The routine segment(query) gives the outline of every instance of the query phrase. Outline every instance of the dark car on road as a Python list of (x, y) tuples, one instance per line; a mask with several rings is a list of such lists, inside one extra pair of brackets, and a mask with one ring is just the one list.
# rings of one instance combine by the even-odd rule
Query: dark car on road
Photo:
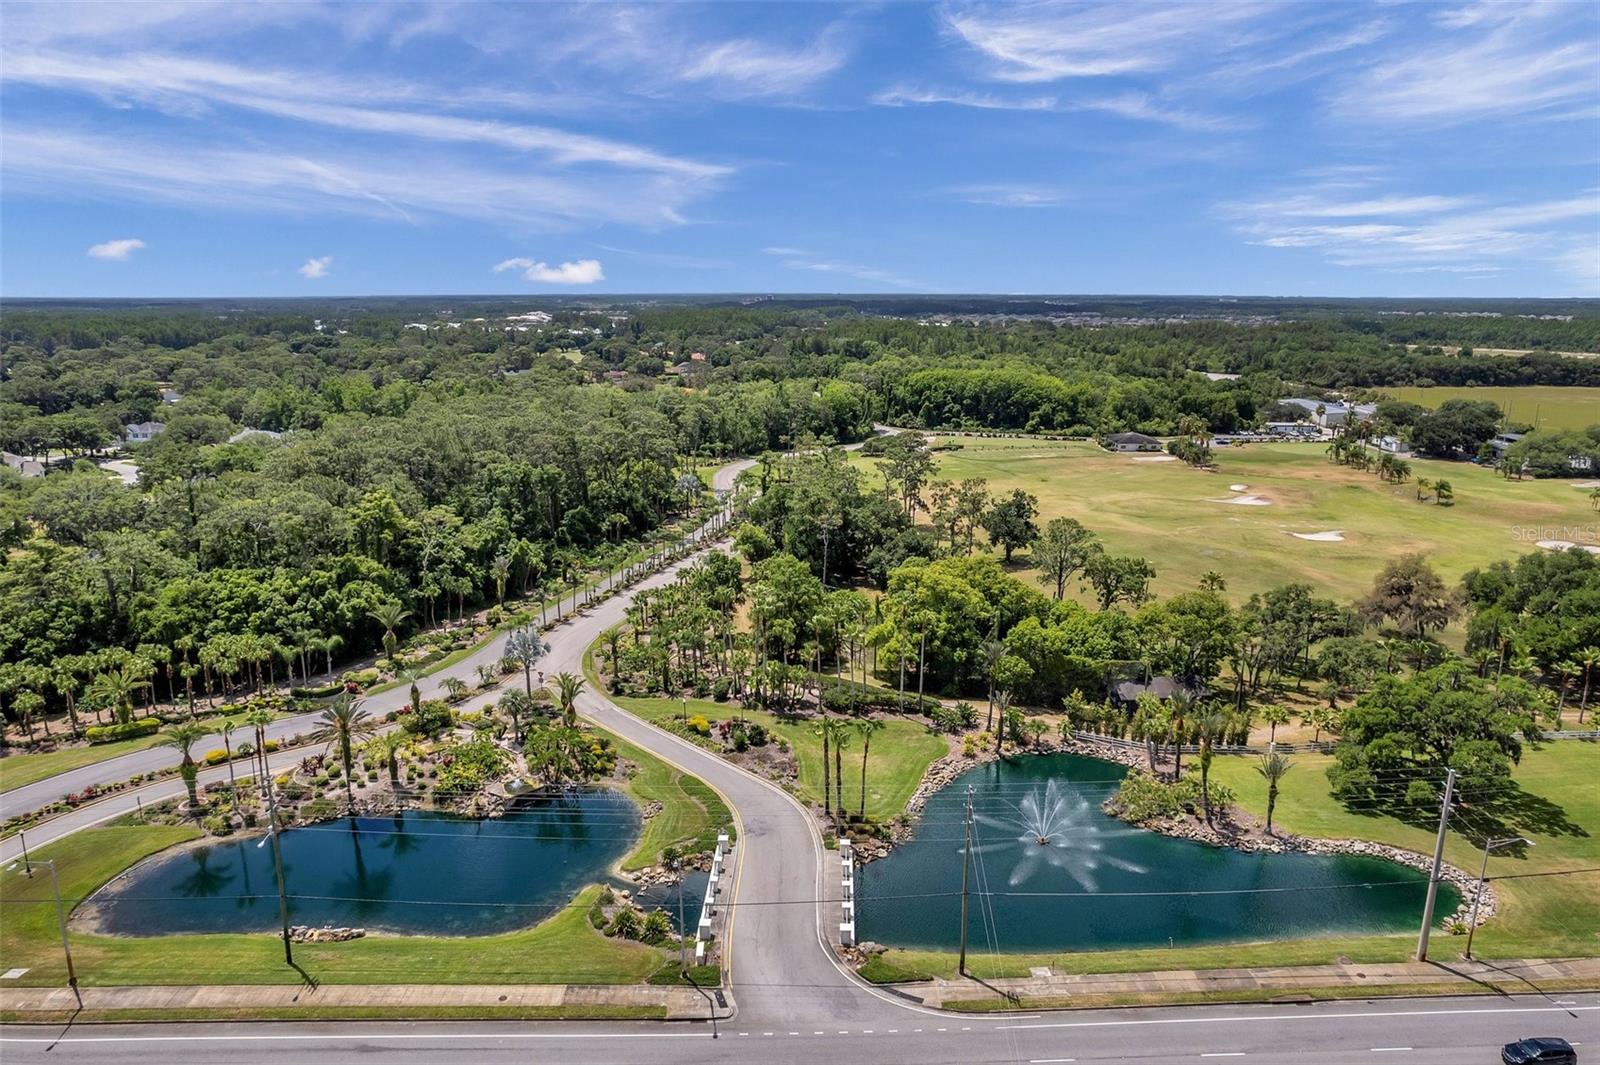
[(1571, 1044), (1563, 1038), (1529, 1038), (1506, 1044), (1502, 1049), (1502, 1065), (1577, 1065), (1577, 1056)]

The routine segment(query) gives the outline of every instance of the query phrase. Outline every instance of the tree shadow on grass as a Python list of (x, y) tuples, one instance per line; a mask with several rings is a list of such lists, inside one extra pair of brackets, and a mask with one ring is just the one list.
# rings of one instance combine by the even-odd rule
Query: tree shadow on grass
[[(1450, 829), (1480, 848), (1489, 840), (1529, 836), (1589, 838), (1591, 831), (1569, 817), (1565, 808), (1543, 796), (1529, 792), (1513, 781), (1491, 794), (1481, 795), (1469, 802), (1461, 800), (1454, 804), (1457, 814), (1452, 820)], [(1397, 799), (1370, 805), (1342, 804), (1347, 813), (1367, 817), (1391, 817), (1413, 827), (1430, 831), (1436, 828), (1439, 815), (1437, 806), (1419, 806)], [(1502, 852), (1517, 857), (1525, 855), (1527, 844), (1506, 847)]]

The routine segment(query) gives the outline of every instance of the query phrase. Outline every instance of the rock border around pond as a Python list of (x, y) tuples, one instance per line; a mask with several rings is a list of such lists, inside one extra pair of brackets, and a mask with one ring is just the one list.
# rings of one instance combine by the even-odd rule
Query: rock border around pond
[[(1228, 847), (1247, 853), (1303, 853), (1321, 855), (1346, 855), (1381, 858), (1427, 873), (1432, 869), (1432, 857), (1389, 844), (1357, 839), (1327, 839), (1287, 834), (1253, 836), (1242, 827), (1253, 820), (1231, 807), (1221, 819), (1224, 831), (1195, 818), (1161, 819), (1133, 823), (1146, 830), (1213, 846)], [(906, 806), (907, 819), (897, 827), (891, 840), (862, 840), (855, 850), (863, 862), (885, 857), (894, 846), (910, 838), (928, 798), (971, 769), (1002, 758), (989, 748), (970, 757), (954, 753), (932, 763)], [(1070, 754), (1095, 758), (1137, 770), (1144, 766), (1144, 753), (1115, 745), (1075, 739), (1067, 741), (1046, 743), (1005, 757)], [(1443, 923), (1443, 927), (1466, 927), (1472, 918), (1473, 900), (1479, 884), (1478, 878), (1446, 862), (1441, 865), (1440, 880), (1461, 892), (1461, 904)], [(1480, 928), (1496, 915), (1499, 901), (1493, 884), (1484, 883), (1476, 921)], [(1120, 817), (1112, 806), (1102, 805), (1107, 813)]]

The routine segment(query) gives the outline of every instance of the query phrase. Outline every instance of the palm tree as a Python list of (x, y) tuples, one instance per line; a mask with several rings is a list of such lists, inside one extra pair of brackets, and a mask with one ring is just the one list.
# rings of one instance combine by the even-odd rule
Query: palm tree
[(324, 654), (327, 674), (330, 678), (333, 673), (333, 655), (342, 649), (344, 642), (343, 638), (336, 634), (332, 634), (315, 641), (315, 650)]
[(57, 660), (55, 669), (50, 675), (50, 683), (65, 700), (71, 732), (75, 738), (79, 734), (80, 728), (77, 715), (76, 698), (80, 682), (76, 670), (76, 656), (63, 656)]
[(230, 791), (234, 805), (237, 805), (238, 797), (235, 768), (233, 762), (231, 738), (238, 725), (230, 721), (224, 723), (219, 730), (221, 736), (224, 742), (224, 748), (229, 771)]
[(1594, 487), (1589, 493), (1589, 497), (1592, 507), (1597, 510), (1600, 510), (1600, 487)]
[(532, 629), (522, 629), (511, 632), (507, 638), (504, 657), (517, 663), (523, 668), (525, 676), (525, 692), (531, 697), (532, 693), (531, 680), (533, 666), (550, 648)]
[(393, 660), (397, 639), (396, 631), (411, 615), (411, 611), (407, 610), (397, 601), (389, 601), (370, 611), (368, 616), (378, 623), (384, 630), (382, 640), (386, 657)]
[(873, 735), (886, 727), (886, 722), (869, 718), (863, 718), (855, 721), (855, 728), (863, 741), (862, 765), (860, 795), (860, 817), (865, 822), (865, 809), (867, 789), (867, 773), (870, 744)]
[(1435, 501), (1437, 505), (1444, 506), (1453, 505), (1453, 488), (1448, 480), (1437, 480), (1434, 485)]
[(1419, 477), (1415, 480), (1416, 498), (1419, 502), (1424, 500), (1428, 491), (1433, 488), (1433, 483), (1429, 478)]
[(1575, 659), (1582, 667), (1584, 680), (1580, 705), (1578, 723), (1582, 725), (1589, 703), (1591, 688), (1592, 676), (1596, 666), (1600, 666), (1600, 648), (1590, 647), (1577, 652)]
[(244, 723), (253, 727), (255, 738), (255, 753), (259, 762), (259, 778), (265, 782), (269, 775), (266, 746), (265, 729), (274, 719), (274, 712), (264, 707), (256, 707), (247, 711), (243, 716)]
[(1209, 570), (1202, 574), (1199, 580), (1199, 587), (1203, 590), (1220, 592), (1226, 590), (1226, 578), (1216, 570)]
[(582, 677), (566, 672), (562, 672), (556, 676), (556, 697), (566, 728), (574, 727), (576, 722), (575, 701), (584, 689), (586, 682)]
[(1201, 787), (1204, 816), (1208, 824), (1212, 823), (1213, 817), (1209, 787), (1209, 772), (1213, 758), (1213, 748), (1215, 741), (1225, 733), (1228, 723), (1227, 716), (1219, 709), (1211, 707), (1201, 712), (1197, 721), (1200, 744), (1199, 760), (1201, 773)]
[(1269, 744), (1269, 750), (1260, 756), (1257, 772), (1268, 782), (1268, 796), (1265, 828), (1268, 835), (1272, 834), (1272, 823), (1281, 780), (1285, 777), (1292, 767), (1290, 759)]
[(353, 760), (352, 744), (356, 737), (373, 730), (376, 724), (365, 709), (360, 708), (360, 701), (349, 693), (342, 693), (329, 709), (325, 710), (319, 719), (320, 727), (312, 737), (317, 740), (327, 740), (331, 746), (337, 743), (346, 783), (348, 797), (353, 801), (353, 783), (351, 779)]
[(843, 799), (842, 752), (848, 742), (851, 731), (850, 723), (842, 719), (835, 718), (824, 721), (824, 726), (833, 728), (832, 744), (834, 761), (834, 774), (835, 797), (834, 808), (841, 818), (846, 814)]
[(497, 599), (497, 604), (504, 606), (506, 584), (511, 570), (511, 556), (503, 551), (491, 560), (490, 572), (495, 584)]
[(198, 815), (199, 808), (196, 784), (198, 768), (192, 757), (192, 747), (202, 737), (210, 733), (211, 729), (194, 722), (183, 722), (171, 727), (164, 736), (163, 744), (181, 751), (180, 773), (188, 793), (191, 814)]
[(1564, 660), (1554, 664), (1553, 668), (1560, 681), (1558, 703), (1556, 710), (1556, 719), (1558, 723), (1564, 710), (1573, 679), (1581, 672), (1582, 667), (1574, 660)]
[(367, 741), (363, 749), (370, 760), (382, 762), (386, 766), (390, 780), (392, 789), (399, 791), (399, 756), (411, 746), (411, 738), (403, 730), (394, 730), (377, 735)]
[(457, 676), (446, 676), (441, 683), (447, 694), (448, 699), (452, 702), (459, 701), (468, 691), (468, 684)]
[(831, 744), (834, 733), (831, 720), (824, 717), (814, 729), (814, 734), (821, 738), (823, 747), (822, 758), (822, 764), (824, 775), (824, 785), (822, 794), (824, 808), (832, 819), (832, 813), (829, 809), (831, 793)]
[(532, 697), (524, 692), (519, 692), (512, 688), (502, 694), (498, 704), (499, 709), (511, 721), (516, 745), (521, 746), (523, 739), (523, 720), (532, 715), (534, 708)]
[[(986, 730), (993, 728), (994, 705), (997, 668), (1010, 649), (1005, 642), (997, 639), (990, 639), (980, 646), (980, 653), (985, 677), (988, 682), (988, 713)], [(921, 710), (920, 704), (918, 708), (919, 714)]]
[(1269, 745), (1275, 743), (1275, 734), (1277, 726), (1287, 724), (1291, 719), (1291, 713), (1287, 707), (1274, 704), (1266, 707), (1262, 714), (1262, 718), (1269, 726)]
[(120, 723), (125, 723), (132, 718), (132, 696), (137, 691), (150, 686), (149, 682), (140, 678), (137, 672), (127, 664), (113, 667), (98, 675), (89, 685), (89, 695), (96, 701), (112, 709), (116, 720)]

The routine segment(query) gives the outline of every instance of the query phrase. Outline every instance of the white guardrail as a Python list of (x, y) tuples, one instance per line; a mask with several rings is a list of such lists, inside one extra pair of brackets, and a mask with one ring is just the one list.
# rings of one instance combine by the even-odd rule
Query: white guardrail
[(841, 945), (847, 947), (855, 945), (855, 875), (853, 845), (849, 838), (840, 838), (838, 848), (841, 864), (841, 919), (839, 930)]
[(697, 965), (705, 964), (708, 947), (714, 938), (713, 923), (720, 910), (717, 900), (723, 889), (724, 862), (730, 848), (730, 838), (725, 832), (718, 837), (696, 932), (695, 961)]

